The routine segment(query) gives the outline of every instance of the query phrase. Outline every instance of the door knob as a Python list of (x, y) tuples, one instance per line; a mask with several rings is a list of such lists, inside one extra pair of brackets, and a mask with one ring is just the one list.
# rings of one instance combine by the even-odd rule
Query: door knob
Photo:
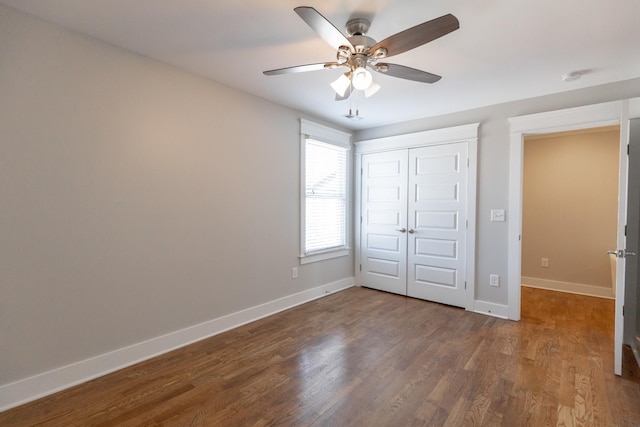
[(410, 229), (407, 231), (411, 234), (412, 234), (416, 232), (414, 229)]
[(407, 231), (406, 228), (399, 228), (401, 229), (396, 229), (396, 231), (398, 231), (402, 233), (405, 233)]
[(622, 249), (620, 250), (607, 250), (607, 254), (617, 255), (615, 257), (622, 258), (630, 256), (636, 256), (637, 254), (636, 252), (632, 252), (625, 250), (627, 249)]

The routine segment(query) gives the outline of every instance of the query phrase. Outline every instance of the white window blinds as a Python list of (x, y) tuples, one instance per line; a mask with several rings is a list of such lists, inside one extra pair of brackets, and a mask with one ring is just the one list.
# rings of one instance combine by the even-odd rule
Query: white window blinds
[(305, 171), (304, 178), (305, 210), (304, 251), (305, 255), (336, 249), (342, 249), (347, 247), (347, 215), (348, 149), (343, 147), (315, 140), (308, 137), (305, 140)]

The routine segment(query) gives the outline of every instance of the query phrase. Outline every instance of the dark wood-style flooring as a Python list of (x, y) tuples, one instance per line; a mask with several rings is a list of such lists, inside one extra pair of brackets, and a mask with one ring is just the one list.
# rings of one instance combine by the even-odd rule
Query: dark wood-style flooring
[(516, 322), (498, 319), (446, 306), (361, 288), (351, 288), (222, 334), (40, 400), (0, 413), (0, 426), (273, 426), (640, 426), (640, 376), (632, 355), (625, 353), (623, 377), (613, 375), (613, 301), (554, 292), (523, 288), (522, 321)]

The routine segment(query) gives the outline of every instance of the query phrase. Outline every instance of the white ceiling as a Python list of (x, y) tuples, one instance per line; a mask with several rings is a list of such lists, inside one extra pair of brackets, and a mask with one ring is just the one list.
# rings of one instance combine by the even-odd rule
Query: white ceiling
[[(138, 0), (0, 0), (4, 4), (138, 53), (176, 66), (225, 84), (354, 130), (373, 127), (547, 94), (640, 77), (640, 0), (634, 0), (361, 0)], [(428, 44), (394, 57), (388, 61), (441, 75), (443, 80), (431, 85), (374, 74), (382, 89), (371, 98), (360, 100), (359, 107), (363, 120), (355, 121), (342, 117), (349, 110), (349, 101), (336, 102), (329, 84), (339, 76), (341, 70), (325, 70), (290, 75), (264, 76), (261, 71), (303, 64), (334, 61), (335, 53), (292, 9), (301, 5), (314, 7), (341, 30), (350, 17), (367, 17), (373, 22), (368, 35), (378, 41), (407, 28), (448, 13), (454, 14), (460, 20), (460, 29)], [(581, 70), (585, 75), (578, 81), (562, 82), (561, 74)]]

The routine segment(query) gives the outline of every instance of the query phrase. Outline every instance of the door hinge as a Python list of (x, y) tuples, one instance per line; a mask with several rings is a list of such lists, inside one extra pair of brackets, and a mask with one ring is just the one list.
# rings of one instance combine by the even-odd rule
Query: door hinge
[(631, 154), (630, 153), (630, 144), (628, 144), (627, 147), (627, 155)]
[(624, 306), (622, 306), (622, 316), (624, 316)]
[(466, 229), (468, 229), (469, 224), (467, 219), (466, 221)]
[(627, 236), (627, 225), (625, 225), (624, 231), (624, 235)]
[(360, 216), (360, 222), (362, 225), (363, 220), (362, 216)]
[(361, 177), (363, 174), (363, 168), (361, 168)]
[(470, 166), (470, 160), (471, 159), (467, 158), (467, 168), (471, 167)]
[(467, 283), (465, 280), (464, 284), (465, 286), (465, 291), (467, 288)]
[(359, 271), (362, 271), (362, 266), (360, 263), (359, 267)]

